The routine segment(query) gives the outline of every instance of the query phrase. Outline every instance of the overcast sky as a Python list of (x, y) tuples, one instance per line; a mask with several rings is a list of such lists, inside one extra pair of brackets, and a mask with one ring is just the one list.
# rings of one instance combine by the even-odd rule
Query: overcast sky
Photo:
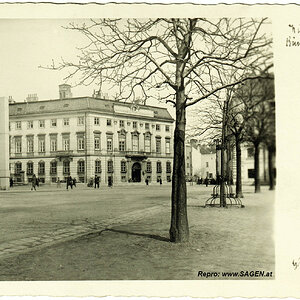
[[(73, 20), (63, 20), (43, 19), (27, 20), (23, 19), (9, 20), (0, 19), (0, 36), (1, 46), (0, 50), (1, 64), (0, 74), (1, 90), (1, 96), (12, 96), (15, 101), (24, 101), (28, 94), (37, 93), (40, 100), (53, 99), (58, 98), (58, 85), (64, 83), (65, 71), (52, 71), (39, 68), (40, 65), (45, 66), (50, 65), (53, 58), (57, 63), (62, 57), (68, 60), (76, 60), (76, 48), (85, 44), (83, 38), (80, 34), (62, 28), (62, 26), (66, 26)], [(91, 96), (95, 87), (90, 86), (88, 87), (74, 87), (72, 90), (74, 97), (79, 96)], [(78, 20), (79, 23), (84, 22), (84, 20)]]

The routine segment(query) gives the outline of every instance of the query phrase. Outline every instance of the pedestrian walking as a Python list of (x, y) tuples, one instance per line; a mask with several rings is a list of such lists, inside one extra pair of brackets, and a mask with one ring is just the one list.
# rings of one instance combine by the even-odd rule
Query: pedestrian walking
[(73, 181), (71, 176), (68, 176), (66, 182), (66, 189), (68, 190), (69, 185), (70, 186), (72, 190), (73, 186)]
[(207, 188), (209, 182), (207, 176), (204, 181), (204, 182)]
[(160, 177), (159, 182), (161, 186), (162, 184), (162, 179)]
[(13, 180), (14, 179), (10, 178), (10, 186), (12, 189), (13, 185)]
[(113, 183), (112, 178), (110, 175), (108, 178), (108, 187), (111, 187), (112, 188)]
[(73, 180), (71, 176), (69, 176), (69, 180), (71, 189), (73, 189)]
[(31, 190), (33, 190), (33, 188), (36, 192), (36, 183), (37, 181), (36, 176), (37, 175), (33, 174), (32, 179), (32, 183)]
[(149, 181), (147, 177), (145, 181), (146, 185), (150, 184), (149, 183)]
[(73, 178), (72, 182), (74, 187), (76, 187), (76, 178)]
[(100, 178), (96, 175), (95, 174), (94, 184), (94, 188), (99, 188), (100, 186), (99, 181), (100, 183)]
[(57, 180), (57, 188), (61, 188), (61, 184), (60, 177), (58, 177)]

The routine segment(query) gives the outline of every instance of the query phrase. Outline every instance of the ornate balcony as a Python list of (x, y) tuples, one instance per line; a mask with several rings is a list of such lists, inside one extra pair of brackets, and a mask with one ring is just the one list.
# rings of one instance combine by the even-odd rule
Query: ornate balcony
[(73, 158), (73, 150), (62, 150), (60, 151), (56, 151), (55, 155), (61, 162), (64, 159), (68, 159), (72, 160)]
[(126, 158), (133, 158), (143, 160), (143, 159), (147, 159), (149, 154), (151, 154), (144, 151), (125, 151), (122, 153), (124, 153)]

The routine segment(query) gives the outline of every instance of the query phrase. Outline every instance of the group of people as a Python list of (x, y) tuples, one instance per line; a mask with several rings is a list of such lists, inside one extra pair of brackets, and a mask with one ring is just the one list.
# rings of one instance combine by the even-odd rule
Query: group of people
[[(97, 175), (96, 174), (94, 178), (90, 178), (88, 185), (89, 187), (93, 187), (93, 185), (95, 189), (98, 188), (99, 190), (100, 186), (100, 177)], [(109, 176), (108, 179), (108, 187), (112, 187), (113, 185), (113, 180), (111, 176)]]
[(75, 188), (76, 186), (76, 180), (75, 176), (73, 179), (71, 176), (68, 176), (66, 180), (66, 190), (67, 188), (67, 191), (69, 186), (72, 190), (74, 185)]
[[(149, 180), (147, 177), (145, 180), (146, 185), (149, 185)], [(160, 183), (161, 186), (162, 184), (162, 179), (160, 178), (156, 181)]]
[(31, 181), (32, 185), (31, 186), (31, 190), (35, 190), (36, 192), (36, 187), (39, 187), (40, 179), (35, 176), (37, 175), (33, 174), (32, 179), (32, 183)]

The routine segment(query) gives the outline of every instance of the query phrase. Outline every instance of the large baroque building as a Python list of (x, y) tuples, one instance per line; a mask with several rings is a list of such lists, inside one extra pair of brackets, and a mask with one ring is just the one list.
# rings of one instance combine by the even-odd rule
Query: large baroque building
[(110, 176), (114, 183), (127, 182), (144, 182), (147, 177), (150, 182), (165, 181), (171, 181), (171, 177), (173, 153), (173, 119), (166, 108), (126, 103), (93, 97), (86, 97), (72, 98), (70, 85), (60, 85), (59, 94), (60, 98), (56, 100), (38, 101), (36, 97), (27, 99), (25, 103), (11, 103), (9, 107), (10, 149), (10, 172), (15, 182), (30, 182), (34, 173), (44, 183), (54, 183), (58, 180), (65, 180), (69, 175), (81, 182), (86, 182), (98, 174), (102, 183), (107, 182)]

